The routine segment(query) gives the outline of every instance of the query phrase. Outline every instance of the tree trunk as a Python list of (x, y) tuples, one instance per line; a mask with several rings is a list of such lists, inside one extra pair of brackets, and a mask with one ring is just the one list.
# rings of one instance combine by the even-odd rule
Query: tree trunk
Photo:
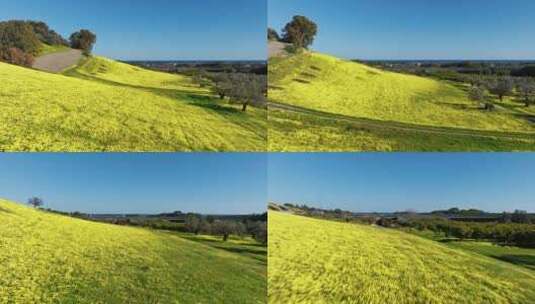
[(225, 243), (228, 239), (229, 235), (228, 234), (224, 234), (223, 237), (223, 241), (225, 241)]
[(224, 99), (225, 98), (225, 94), (219, 94), (220, 98), (220, 99)]
[(242, 106), (242, 111), (245, 112), (247, 108), (248, 104), (248, 102), (244, 102)]

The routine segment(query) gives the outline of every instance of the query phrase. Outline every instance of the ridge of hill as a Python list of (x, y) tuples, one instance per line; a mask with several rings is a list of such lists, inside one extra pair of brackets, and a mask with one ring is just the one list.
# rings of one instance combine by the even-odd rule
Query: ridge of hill
[(261, 248), (247, 240), (232, 240), (224, 245), (214, 238), (204, 240), (199, 237), (121, 226), (92, 222), (50, 213), (0, 199), (0, 302), (15, 303), (205, 303), (213, 302), (228, 303), (265, 303), (266, 279), (265, 257), (248, 254), (254, 248), (257, 252)]

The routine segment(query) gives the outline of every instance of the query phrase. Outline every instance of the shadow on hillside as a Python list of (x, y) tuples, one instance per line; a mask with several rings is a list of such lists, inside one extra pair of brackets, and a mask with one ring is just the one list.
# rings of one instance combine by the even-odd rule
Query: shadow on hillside
[(535, 270), (535, 255), (505, 255), (499, 256), (497, 255), (492, 257), (507, 262), (517, 265), (529, 268), (530, 269)]
[[(220, 240), (210, 239), (205, 239), (194, 236), (185, 235), (181, 235), (182, 238), (212, 247), (218, 249), (233, 253), (244, 254), (252, 257), (259, 256), (268, 256), (264, 245), (251, 243), (252, 244), (236, 244), (226, 243)], [(259, 258), (254, 258), (260, 261), (265, 261), (265, 259)]]
[(0, 212), (7, 213), (11, 213), (13, 212), (0, 206)]
[(114, 86), (120, 87), (124, 87), (146, 91), (147, 92), (174, 99), (182, 99), (190, 105), (197, 106), (223, 116), (234, 115), (243, 115), (244, 112), (236, 108), (219, 104), (214, 97), (209, 95), (200, 93), (194, 90), (184, 90), (174, 89), (158, 88), (127, 84), (91, 76), (90, 76), (73, 71), (67, 75), (74, 77)]

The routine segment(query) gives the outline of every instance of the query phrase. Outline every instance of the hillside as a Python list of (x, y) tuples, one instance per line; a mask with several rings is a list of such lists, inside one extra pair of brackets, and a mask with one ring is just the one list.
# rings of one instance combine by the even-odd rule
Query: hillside
[(206, 242), (193, 236), (186, 238), (176, 234), (90, 222), (39, 211), (0, 199), (0, 302), (5, 303), (214, 303), (264, 303), (266, 288), (266, 259), (262, 254), (251, 255), (252, 247), (257, 251), (262, 248), (246, 241), (233, 241), (221, 246), (219, 240), (212, 239)]
[(207, 89), (201, 89), (191, 83), (190, 79), (182, 76), (150, 71), (102, 58), (97, 57), (88, 59), (79, 67), (66, 71), (64, 75), (50, 74), (3, 63), (0, 63), (0, 108), (0, 151), (218, 151), (265, 151), (266, 139), (266, 111), (252, 108), (244, 114), (237, 108), (223, 103), (210, 95)]
[(532, 287), (535, 283), (535, 272), (528, 269), (463, 250), (449, 248), (439, 243), (399, 231), (375, 227), (327, 221), (269, 211), (268, 294), (270, 303), (461, 303), (534, 303), (535, 293)]
[[(309, 151), (321, 150), (322, 144), (332, 150), (423, 150), (470, 150), (529, 150), (535, 148), (535, 142), (530, 140), (535, 132), (535, 126), (526, 118), (535, 113), (531, 110), (517, 109), (512, 101), (499, 106), (497, 111), (491, 112), (480, 110), (476, 104), (468, 99), (465, 88), (444, 81), (384, 71), (360, 64), (317, 53), (306, 52), (286, 58), (271, 58), (269, 66), (269, 96), (272, 103), (270, 109), (270, 150), (294, 151), (305, 148)], [(422, 137), (437, 136), (439, 142), (429, 147)], [(406, 137), (405, 144), (398, 144)], [(315, 146), (313, 142), (322, 142)], [(307, 149), (306, 142), (310, 143)]]

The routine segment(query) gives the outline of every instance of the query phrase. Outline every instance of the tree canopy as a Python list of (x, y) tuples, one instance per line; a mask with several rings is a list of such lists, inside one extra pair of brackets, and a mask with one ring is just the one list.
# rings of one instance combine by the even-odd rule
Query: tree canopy
[(301, 48), (308, 48), (313, 42), (318, 30), (317, 24), (304, 16), (294, 16), (292, 20), (284, 27), (283, 32), (283, 41), (291, 43), (296, 47)]
[(81, 30), (72, 34), (71, 35), (69, 40), (72, 48), (82, 50), (85, 55), (90, 55), (97, 38), (95, 34), (88, 30), (84, 29)]

